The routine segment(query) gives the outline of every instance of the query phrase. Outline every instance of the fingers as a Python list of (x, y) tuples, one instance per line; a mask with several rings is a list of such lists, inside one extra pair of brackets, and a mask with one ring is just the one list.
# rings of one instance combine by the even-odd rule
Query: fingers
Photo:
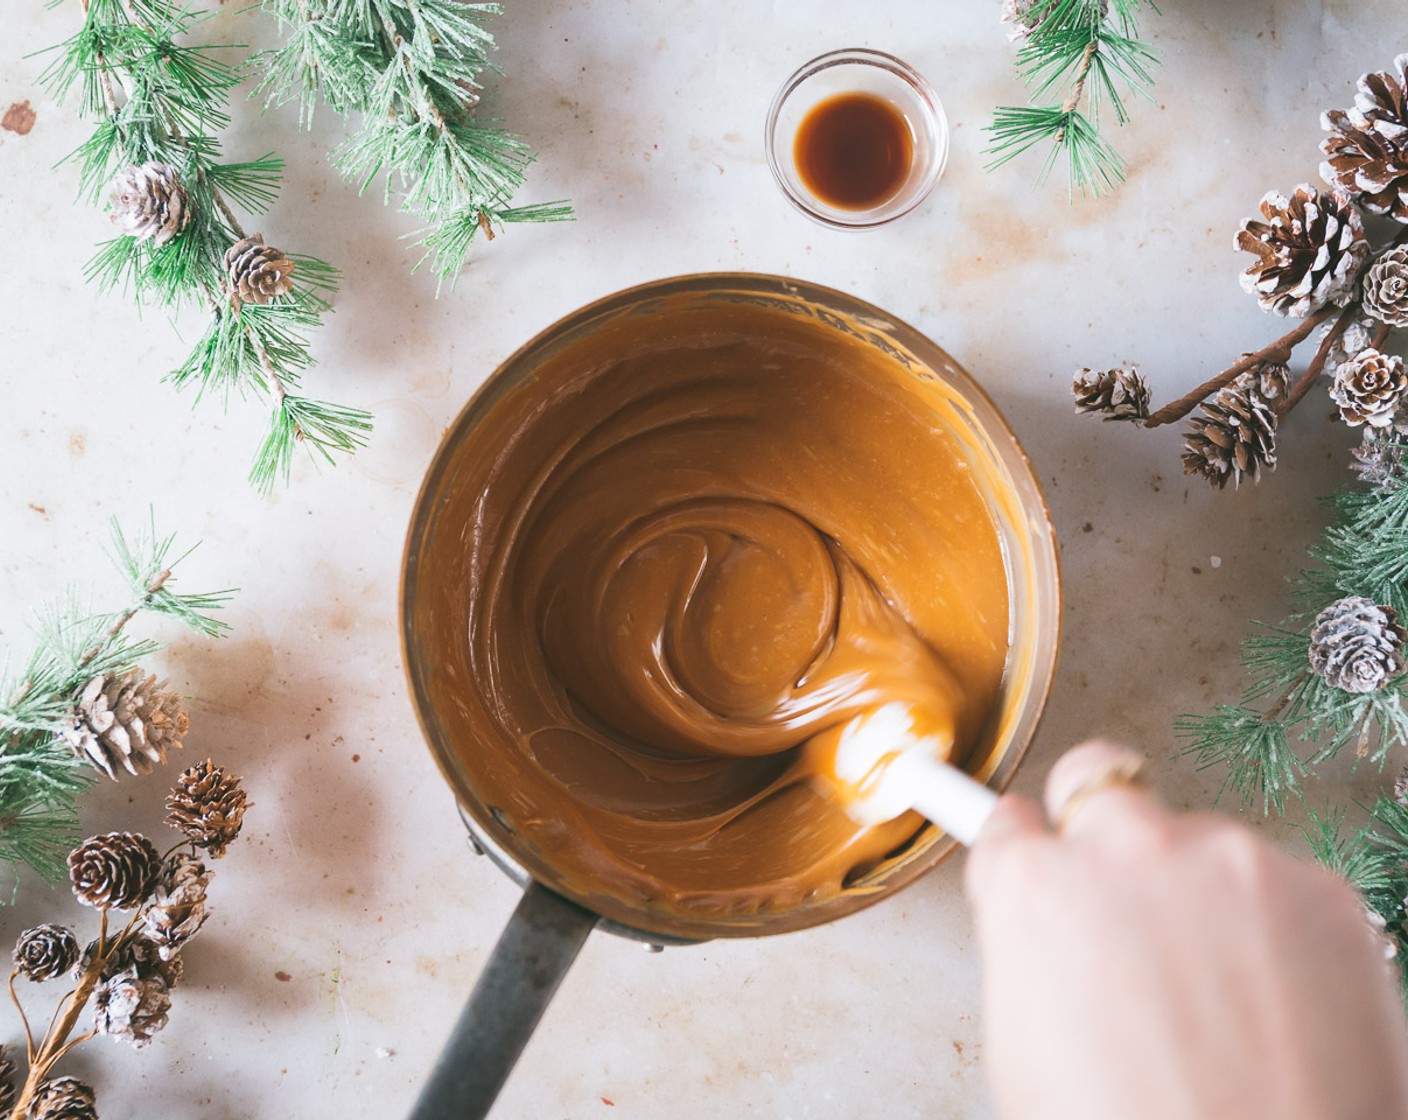
[(1160, 818), (1163, 812), (1153, 795), (1136, 780), (1142, 758), (1134, 752), (1105, 741), (1095, 740), (1076, 746), (1059, 759), (1048, 777), (1045, 794), (1046, 813), (1064, 837), (1104, 833)]
[(992, 887), (994, 868), (1012, 862), (1012, 852), (1021, 848), (1023, 841), (1040, 840), (1050, 836), (1045, 814), (1036, 802), (1026, 797), (1009, 793), (1000, 798), (974, 844), (965, 863), (965, 890), (975, 902)]

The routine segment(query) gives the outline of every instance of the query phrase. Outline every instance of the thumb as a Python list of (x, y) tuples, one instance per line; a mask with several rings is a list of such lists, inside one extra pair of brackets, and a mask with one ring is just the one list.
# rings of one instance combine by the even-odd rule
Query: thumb
[(1010, 793), (1001, 796), (970, 850), (965, 869), (965, 891), (975, 906), (979, 906), (994, 880), (994, 870), (1008, 862), (1014, 852), (1026, 846), (1028, 842), (1049, 836), (1047, 819), (1041, 807), (1033, 800), (1024, 796)]

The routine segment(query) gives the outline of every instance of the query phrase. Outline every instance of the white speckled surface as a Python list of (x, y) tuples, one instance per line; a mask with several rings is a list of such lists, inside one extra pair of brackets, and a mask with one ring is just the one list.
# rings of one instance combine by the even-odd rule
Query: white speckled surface
[[(1282, 469), (1257, 490), (1219, 495), (1178, 475), (1176, 431), (1143, 434), (1070, 416), (1068, 381), (1073, 366), (1141, 360), (1163, 400), (1280, 331), (1238, 289), (1231, 233), (1264, 192), (1315, 177), (1320, 109), (1348, 102), (1353, 78), (1401, 50), (1402, 0), (1171, 2), (1151, 29), (1165, 59), (1154, 105), (1138, 105), (1119, 143), (1132, 162), (1131, 183), (1114, 198), (1068, 206), (1059, 187), (1032, 192), (1028, 164), (991, 176), (980, 169), (981, 126), (993, 105), (1016, 97), (996, 2), (514, 1), (500, 25), (503, 115), (540, 149), (526, 200), (571, 196), (581, 216), (575, 225), (513, 231), (482, 250), (456, 292), (436, 301), (428, 276), (407, 277), (411, 221), (357, 195), (323, 163), (342, 123), (324, 113), (312, 135), (297, 133), (293, 114), (240, 105), (227, 150), (248, 157), (274, 147), (291, 161), (282, 201), (259, 225), (273, 242), (326, 256), (348, 274), (309, 385), (378, 413), (376, 442), (355, 463), (319, 473), (300, 465), (294, 489), (262, 501), (242, 481), (264, 417), (255, 405), (191, 407), (158, 380), (185, 352), (164, 316), (85, 288), (81, 266), (108, 226), (102, 213), (74, 204), (75, 171), (52, 166), (86, 136), (73, 111), (39, 90), (40, 50), (72, 33), (77, 2), (49, 11), (35, 1), (5, 7), (0, 108), (28, 98), (38, 115), (29, 135), (0, 132), (4, 409), (0, 413), (0, 644), (26, 646), (22, 607), (70, 579), (115, 594), (99, 549), (109, 513), (146, 514), (206, 544), (182, 572), (187, 586), (238, 584), (233, 637), (217, 645), (175, 633), (169, 671), (194, 700), (189, 756), (212, 754), (245, 774), (258, 809), (214, 886), (218, 914), (192, 950), (169, 1030), (139, 1055), (98, 1040), (74, 1054), (67, 1067), (99, 1082), (104, 1117), (398, 1116), (406, 1110), (517, 893), (487, 862), (470, 856), (452, 802), (417, 734), (403, 687), (395, 623), (398, 558), (418, 478), (442, 429), (498, 361), (561, 314), (624, 285), (673, 273), (734, 268), (789, 273), (849, 290), (924, 328), (984, 382), (1029, 446), (1065, 542), (1067, 636), (1059, 687), (1018, 786), (1034, 791), (1063, 745), (1097, 731), (1144, 746), (1171, 802), (1205, 805), (1217, 781), (1169, 758), (1172, 715), (1233, 697), (1243, 619), (1279, 615), (1282, 581), (1319, 523), (1314, 497), (1340, 482), (1347, 443), (1314, 397), (1288, 423)], [(955, 860), (887, 904), (811, 933), (647, 955), (635, 943), (593, 936), (501, 1100), (502, 1119), (990, 1117), (982, 1076), (977, 966)], [(894, 50), (928, 74), (955, 127), (949, 171), (931, 201), (897, 226), (864, 236), (823, 230), (791, 211), (769, 181), (760, 143), (763, 115), (776, 84), (807, 57), (850, 44)], [(107, 787), (87, 803), (97, 826), (155, 827), (159, 784)], [(77, 919), (68, 896), (27, 883), (20, 906), (0, 913), (0, 944), (32, 921)], [(272, 28), (234, 3), (209, 26), (213, 39), (266, 43)], [(18, 1024), (0, 1012), (0, 1038), (14, 1042)]]

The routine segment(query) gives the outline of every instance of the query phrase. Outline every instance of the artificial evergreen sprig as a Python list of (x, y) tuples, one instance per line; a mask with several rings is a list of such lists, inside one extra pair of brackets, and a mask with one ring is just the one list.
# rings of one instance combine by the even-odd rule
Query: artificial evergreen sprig
[(1405, 635), (1396, 618), (1408, 618), (1408, 482), (1393, 479), (1369, 491), (1347, 490), (1330, 500), (1337, 517), (1309, 553), (1312, 563), (1290, 581), (1297, 608), (1280, 626), (1259, 626), (1244, 644), (1242, 663), (1249, 680), (1240, 704), (1218, 707), (1212, 714), (1180, 716), (1175, 728), (1198, 769), (1213, 767), (1226, 770), (1223, 789), (1236, 792), (1243, 807), (1259, 801), (1263, 813), (1284, 814), (1288, 797), (1303, 797), (1303, 777), (1351, 745), (1357, 758), (1380, 767), (1408, 745), (1408, 677), (1403, 652)]
[(479, 233), (492, 240), (496, 228), (512, 223), (568, 220), (574, 215), (566, 202), (513, 206), (512, 200), (524, 183), (533, 154), (524, 139), (479, 115), (482, 73), (494, 70), (489, 54), (496, 44), (484, 21), (501, 13), (501, 5), (460, 0), (264, 0), (263, 7), (277, 16), (289, 34), (284, 46), (261, 56), (267, 72), (259, 88), (274, 105), (298, 99), (305, 124), (320, 97), (338, 114), (361, 113), (365, 119), (333, 158), (340, 171), (364, 190), (383, 173), (386, 201), (399, 191), (401, 210), (415, 214), (425, 225), (420, 242), (441, 284), (455, 282)]
[(1125, 162), (1101, 133), (1102, 114), (1122, 126), (1129, 119), (1124, 97), (1133, 92), (1147, 97), (1158, 55), (1139, 37), (1138, 19), (1146, 10), (1158, 13), (1152, 0), (1008, 0), (1003, 17), (1015, 27), (1014, 37), (1026, 39), (1016, 58), (1017, 73), (1029, 90), (1031, 105), (998, 108), (989, 127), (991, 168), (999, 167), (1036, 146), (1050, 145), (1037, 181), (1044, 182), (1057, 162), (1066, 164), (1069, 192), (1096, 195), (1113, 188), (1125, 178)]
[(302, 374), (313, 364), (307, 333), (318, 326), (338, 274), (324, 260), (288, 254), (284, 285), (259, 304), (240, 300), (228, 253), (248, 239), (235, 207), (255, 215), (267, 209), (276, 195), (284, 164), (272, 154), (242, 163), (223, 160), (218, 132), (229, 124), (228, 99), (241, 75), (222, 55), (229, 48), (192, 45), (184, 41), (207, 15), (198, 5), (162, 0), (82, 0), (83, 24), (59, 49), (44, 78), (57, 97), (78, 89), (81, 112), (98, 120), (94, 133), (75, 153), (83, 196), (96, 203), (109, 190), (112, 215), (123, 233), (102, 245), (87, 267), (87, 277), (105, 289), (122, 288), (172, 309), (193, 303), (208, 310), (207, 326), (191, 355), (168, 376), (177, 387), (193, 386), (198, 398), (210, 390), (227, 402), (230, 394), (264, 396), (274, 415), (250, 476), (263, 492), (289, 473), (297, 444), (326, 460), (363, 445), (370, 430), (370, 415), (301, 395)]
[(186, 594), (173, 590), (173, 569), (187, 553), (173, 555), (174, 537), (159, 537), (151, 526), (130, 540), (113, 520), (112, 556), (130, 588), (129, 603), (116, 611), (93, 611), (72, 591), (38, 611), (36, 645), (19, 672), (0, 675), (0, 861), (28, 865), (50, 881), (64, 874), (63, 856), (77, 838), (76, 798), (92, 782), (94, 771), (75, 747), (75, 731), (84, 731), (80, 709), (87, 689), (96, 681), (122, 681), (162, 646), (154, 640), (128, 637), (126, 627), (140, 613), (164, 614), (207, 636), (219, 636), (228, 627), (211, 614), (230, 598), (232, 591)]
[(1367, 821), (1357, 829), (1345, 829), (1345, 807), (1307, 808), (1307, 824), (1303, 832), (1318, 861), (1347, 880), (1359, 892), (1387, 943), (1387, 954), (1396, 960), (1402, 998), (1408, 1004), (1408, 914), (1404, 914), (1408, 893), (1408, 783), (1400, 777), (1393, 795), (1381, 794), (1369, 814)]

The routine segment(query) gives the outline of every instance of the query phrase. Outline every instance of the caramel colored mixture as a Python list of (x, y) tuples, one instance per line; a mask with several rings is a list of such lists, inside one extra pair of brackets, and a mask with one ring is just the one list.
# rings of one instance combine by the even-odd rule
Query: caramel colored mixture
[(439, 572), (421, 635), (437, 662), (436, 704), (463, 722), (458, 766), (537, 875), (614, 916), (647, 913), (734, 921), (824, 901), (914, 842), (925, 823), (913, 814), (871, 829), (856, 825), (817, 782), (808, 741), (864, 711), (898, 698), (953, 729), (959, 760), (981, 735), (1001, 683), (1010, 629), (1003, 553), (991, 515), (944, 417), (945, 387), (923, 381), (873, 347), (766, 310), (740, 306), (708, 315), (667, 309), (614, 323), (602, 338), (566, 345), (524, 382), (498, 390), (453, 468), (454, 485), (437, 513), (429, 569)]

